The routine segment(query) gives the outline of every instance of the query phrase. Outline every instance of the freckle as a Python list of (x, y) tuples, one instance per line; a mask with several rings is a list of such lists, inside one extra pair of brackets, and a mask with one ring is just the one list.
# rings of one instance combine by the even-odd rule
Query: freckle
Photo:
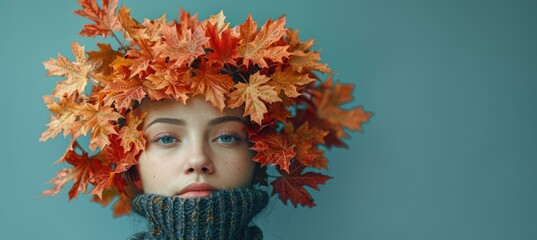
[(157, 176), (155, 175), (151, 176), (154, 178)]

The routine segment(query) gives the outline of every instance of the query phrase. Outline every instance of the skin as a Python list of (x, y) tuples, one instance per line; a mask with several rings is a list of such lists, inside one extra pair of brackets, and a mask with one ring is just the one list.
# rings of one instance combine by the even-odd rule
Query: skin
[[(173, 100), (153, 101), (146, 100), (142, 104), (142, 110), (147, 112), (147, 116), (144, 122), (144, 136), (147, 141), (146, 150), (140, 155), (138, 169), (144, 193), (177, 196), (188, 186), (192, 184), (207, 184), (218, 190), (252, 185), (256, 163), (252, 160), (253, 152), (248, 149), (249, 145), (244, 127), (241, 109), (225, 109), (222, 113), (209, 102), (204, 101), (203, 97), (197, 96), (189, 99), (186, 105)], [(199, 197), (195, 194), (186, 196), (180, 197)]]

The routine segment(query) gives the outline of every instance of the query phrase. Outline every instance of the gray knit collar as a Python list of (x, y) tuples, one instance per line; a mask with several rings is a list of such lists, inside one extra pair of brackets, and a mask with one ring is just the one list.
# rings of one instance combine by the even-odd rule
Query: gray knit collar
[(146, 218), (149, 223), (149, 231), (137, 234), (130, 239), (219, 239), (223, 240), (232, 239), (262, 239), (261, 231), (255, 226), (248, 226), (252, 218), (260, 212), (268, 204), (268, 195), (265, 191), (249, 188), (238, 188), (234, 189), (214, 192), (210, 197), (185, 199), (152, 194), (144, 194), (136, 196), (132, 201), (133, 210)]

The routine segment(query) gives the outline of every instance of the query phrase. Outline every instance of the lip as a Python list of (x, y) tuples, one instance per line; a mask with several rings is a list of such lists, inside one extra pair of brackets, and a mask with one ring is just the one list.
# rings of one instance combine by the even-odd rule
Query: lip
[(177, 195), (181, 198), (192, 198), (207, 197), (211, 195), (213, 191), (217, 190), (216, 188), (206, 183), (191, 183), (181, 190)]

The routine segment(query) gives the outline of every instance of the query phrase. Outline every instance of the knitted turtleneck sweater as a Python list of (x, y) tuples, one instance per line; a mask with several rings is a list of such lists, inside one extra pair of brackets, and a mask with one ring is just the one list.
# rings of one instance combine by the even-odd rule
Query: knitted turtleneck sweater
[(228, 190), (218, 191), (206, 198), (196, 198), (186, 199), (150, 194), (137, 195), (132, 201), (133, 210), (147, 219), (149, 223), (149, 231), (137, 233), (130, 238), (131, 240), (162, 239), (216, 239), (225, 240), (229, 239), (244, 240), (262, 239), (262, 232), (255, 226), (248, 226), (252, 218), (260, 212), (268, 204), (268, 195), (265, 191), (248, 188), (239, 188)]

